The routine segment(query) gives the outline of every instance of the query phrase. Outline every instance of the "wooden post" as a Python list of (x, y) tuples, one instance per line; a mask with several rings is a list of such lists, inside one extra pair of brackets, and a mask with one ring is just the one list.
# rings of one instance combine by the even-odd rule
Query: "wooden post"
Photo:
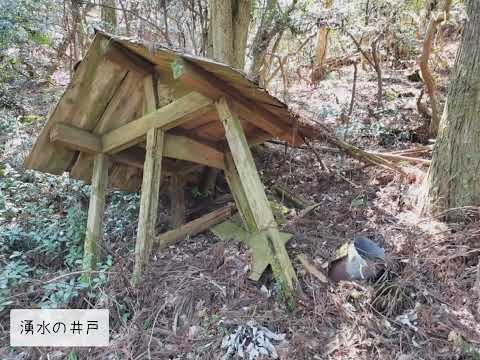
[(239, 213), (245, 226), (246, 230), (252, 233), (257, 232), (258, 230), (254, 217), (247, 201), (247, 198), (239, 176), (237, 170), (236, 170), (234, 161), (231, 154), (229, 153), (225, 155), (225, 177), (235, 201)]
[(155, 234), (154, 232), (157, 218), (157, 214), (159, 195), (159, 191), (161, 176), (161, 169), (164, 139), (164, 131), (157, 129), (150, 129), (147, 134), (146, 156), (144, 166), (141, 193), (140, 206), (135, 253), (135, 264), (133, 278), (134, 285), (138, 284), (138, 280), (148, 258), (150, 253)]
[(98, 258), (98, 248), (103, 239), (103, 221), (105, 202), (106, 190), (108, 178), (108, 161), (106, 155), (102, 153), (95, 154), (91, 186), (91, 191), (88, 214), (86, 235), (84, 245), (83, 270), (84, 272), (82, 276), (83, 280), (89, 282), (91, 278), (91, 271), (95, 269)]
[[(155, 234), (155, 228), (157, 217), (158, 201), (161, 176), (161, 170), (165, 133), (163, 130), (153, 128), (147, 131), (146, 144), (146, 151), (143, 172), (139, 216), (137, 232), (137, 237), (135, 249), (135, 263), (133, 275), (133, 284), (137, 285), (142, 272), (150, 254)], [(145, 102), (144, 111), (149, 112), (154, 111), (157, 105), (156, 95), (154, 89), (156, 85), (152, 75), (145, 79)]]
[[(282, 292), (288, 302), (294, 298), (294, 293), (296, 290), (298, 281), (294, 270), (285, 247), (282, 241), (271, 209), (249, 148), (244, 131), (238, 118), (230, 109), (228, 102), (225, 98), (221, 98), (216, 104), (219, 116), (224, 126), (227, 140), (234, 163), (241, 183), (244, 190), (244, 194), (249, 208), (253, 216), (257, 229), (265, 234), (264, 239), (267, 243), (271, 255), (272, 263), (272, 269), (279, 284)], [(239, 208), (245, 207), (245, 204), (239, 204)], [(238, 201), (237, 196), (234, 200)]]
[(174, 172), (170, 179), (170, 197), (171, 219), (171, 228), (177, 228), (185, 223), (186, 208), (185, 197), (185, 180), (183, 175)]

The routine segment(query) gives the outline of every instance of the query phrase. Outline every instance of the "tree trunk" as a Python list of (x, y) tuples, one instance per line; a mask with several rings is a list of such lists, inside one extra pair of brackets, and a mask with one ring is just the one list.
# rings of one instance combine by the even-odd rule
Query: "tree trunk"
[(234, 40), (233, 31), (232, 6), (232, 0), (212, 0), (213, 4), (212, 9), (213, 10), (211, 19), (212, 23), (213, 58), (218, 61), (228, 64), (232, 64), (234, 59), (233, 46), (233, 38)]
[[(321, 25), (319, 31), (317, 40), (316, 55), (316, 63), (315, 65), (322, 68), (327, 56), (329, 28), (325, 25)], [(333, 4), (333, 0), (325, 0), (324, 7), (326, 9), (330, 9)]]
[[(208, 39), (207, 56), (211, 57), (215, 60), (225, 63), (241, 70), (244, 70), (246, 46), (248, 34), (248, 30), (251, 17), (251, 0), (211, 0), (210, 5), (210, 18)], [(200, 192), (210, 194), (213, 192), (218, 174), (218, 170), (213, 168), (208, 168), (203, 177)]]
[(80, 9), (81, 5), (79, 0), (71, 0), (72, 27), (73, 52), (71, 55), (76, 63), (83, 55), (83, 32), (81, 20), (81, 14)]
[(324, 25), (322, 25), (319, 30), (317, 41), (316, 53), (315, 56), (316, 66), (323, 66), (324, 63), (326, 59), (327, 53), (328, 41), (328, 37), (329, 29)]
[(172, 47), (172, 43), (170, 39), (169, 33), (168, 14), (168, 7), (167, 0), (162, 0), (161, 3), (163, 16), (164, 28), (164, 32), (165, 40), (168, 46)]
[(248, 33), (249, 26), (251, 18), (251, 0), (237, 0), (233, 2), (233, 50), (233, 61), (232, 65), (240, 70), (244, 70), (245, 62), (245, 57)]
[(208, 24), (207, 37), (206, 54), (208, 58), (214, 58), (213, 51), (213, 32), (214, 32), (213, 28), (215, 7), (214, 0), (210, 0), (208, 5), (209, 19)]
[(271, 39), (275, 34), (271, 29), (274, 21), (274, 10), (278, 0), (267, 0), (266, 6), (263, 12), (259, 27), (253, 41), (252, 48), (252, 62), (249, 71), (250, 76), (254, 78), (258, 76), (266, 54), (268, 47), (270, 43)]
[(103, 25), (107, 31), (114, 33), (116, 30), (117, 24), (116, 9), (116, 4), (115, 0), (102, 0), (101, 14), (101, 18)]
[[(480, 111), (480, 49), (478, 45), (480, 41), (480, 0), (469, 0), (466, 7), (468, 15), (462, 39), (451, 78), (447, 101), (441, 120), (433, 156), (432, 163), (425, 181), (425, 191), (422, 204), (424, 213), (431, 211), (435, 216), (447, 210), (480, 205)], [(444, 217), (448, 220), (459, 220), (464, 219), (464, 211), (448, 211)]]
[(233, 66), (243, 71), (245, 60), (245, 54), (248, 31), (251, 16), (250, 14), (251, 0), (212, 0), (210, 8), (211, 13), (210, 22), (210, 29), (212, 49), (211, 54), (214, 59)]
[(428, 24), (428, 25), (423, 43), (422, 52), (420, 59), (420, 69), (430, 100), (432, 112), (430, 127), (430, 132), (432, 136), (436, 136), (438, 131), (440, 120), (436, 90), (435, 80), (429, 68), (429, 61), (435, 39), (437, 33), (437, 29), (441, 22), (448, 20), (452, 0), (446, 0), (444, 7), (439, 15), (432, 18)]

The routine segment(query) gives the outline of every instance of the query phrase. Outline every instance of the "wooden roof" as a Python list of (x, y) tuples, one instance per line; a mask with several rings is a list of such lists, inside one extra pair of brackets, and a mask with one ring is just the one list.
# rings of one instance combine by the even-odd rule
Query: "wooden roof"
[[(93, 165), (93, 156), (51, 141), (51, 133), (56, 124), (63, 123), (96, 135), (103, 135), (121, 127), (141, 117), (145, 106), (144, 77), (153, 72), (158, 79), (158, 90), (159, 108), (194, 91), (198, 92), (215, 100), (224, 93), (236, 103), (241, 111), (237, 112), (249, 142), (259, 143), (271, 138), (278, 137), (296, 144), (301, 142), (297, 129), (298, 121), (285, 104), (246, 78), (245, 74), (224, 64), (154, 45), (148, 45), (135, 40), (114, 36), (98, 31), (85, 57), (78, 65), (71, 82), (49, 117), (25, 163), (25, 167), (54, 174), (61, 174), (66, 171), (74, 178), (90, 181)], [(212, 146), (220, 151), (226, 149), (225, 133), (214, 105), (198, 116), (169, 130), (173, 134), (184, 136)], [(118, 162), (114, 156), (110, 172), (110, 186), (131, 190), (138, 190), (141, 184), (143, 147), (141, 143), (136, 145)], [(180, 60), (194, 69), (206, 82), (201, 86), (191, 83), (188, 78), (176, 77), (174, 63)], [(185, 166), (175, 162), (172, 166)]]

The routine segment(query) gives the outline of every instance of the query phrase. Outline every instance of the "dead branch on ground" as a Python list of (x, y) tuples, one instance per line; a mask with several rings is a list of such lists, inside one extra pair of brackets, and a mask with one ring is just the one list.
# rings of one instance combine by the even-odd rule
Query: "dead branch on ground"
[(369, 151), (367, 153), (378, 156), (385, 159), (395, 162), (403, 162), (401, 161), (430, 165), (431, 161), (431, 160), (402, 155), (390, 153), (386, 153), (374, 152)]
[(363, 150), (340, 139), (334, 135), (325, 127), (321, 123), (316, 122), (315, 126), (304, 124), (300, 125), (300, 131), (306, 137), (312, 139), (323, 140), (337, 147), (350, 156), (360, 161), (384, 168), (386, 169), (395, 171), (403, 176), (407, 175), (401, 167), (379, 156), (371, 154)]
[(300, 209), (304, 209), (309, 206), (308, 202), (293, 194), (283, 187), (277, 184), (275, 184), (272, 188), (278, 195), (282, 200), (295, 207)]
[(304, 267), (307, 272), (312, 275), (316, 278), (321, 282), (325, 284), (329, 282), (327, 277), (319, 270), (312, 264), (309, 262), (304, 254), (300, 254), (296, 256), (298, 257), (297, 258)]

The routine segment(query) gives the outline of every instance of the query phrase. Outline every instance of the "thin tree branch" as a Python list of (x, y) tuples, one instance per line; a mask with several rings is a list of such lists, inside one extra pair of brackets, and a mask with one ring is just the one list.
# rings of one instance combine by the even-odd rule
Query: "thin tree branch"
[(93, 3), (88, 1), (84, 1), (80, 0), (79, 3), (84, 5), (88, 5), (102, 7), (116, 10), (126, 12), (124, 13), (129, 13), (141, 20), (144, 21), (156, 30), (165, 38), (166, 38), (166, 36), (163, 30), (156, 24), (150, 20), (129, 9), (125, 8), (121, 8), (114, 6), (98, 3)]

